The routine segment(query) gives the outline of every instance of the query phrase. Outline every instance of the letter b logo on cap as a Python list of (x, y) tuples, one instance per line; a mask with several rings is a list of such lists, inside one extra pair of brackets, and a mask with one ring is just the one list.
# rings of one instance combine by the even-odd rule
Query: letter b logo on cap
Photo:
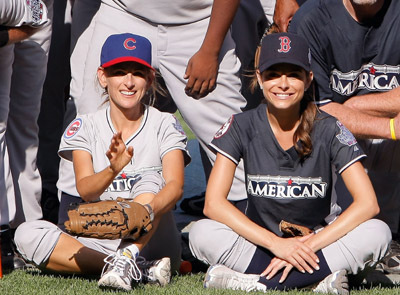
[(282, 36), (284, 37), (279, 37), (280, 41), (281, 41), (280, 46), (281, 46), (279, 50), (278, 48), (278, 52), (282, 53), (286, 53), (290, 51), (291, 47), (290, 45), (291, 41), (288, 36)]

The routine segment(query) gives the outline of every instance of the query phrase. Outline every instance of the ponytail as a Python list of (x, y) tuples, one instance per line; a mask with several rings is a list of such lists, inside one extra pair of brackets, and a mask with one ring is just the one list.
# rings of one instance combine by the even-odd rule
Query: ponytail
[(311, 134), (317, 112), (317, 108), (314, 102), (313, 96), (311, 91), (313, 90), (312, 84), (309, 91), (306, 91), (300, 105), (300, 123), (295, 132), (293, 138), (294, 146), (302, 161), (311, 154), (313, 146), (312, 145)]

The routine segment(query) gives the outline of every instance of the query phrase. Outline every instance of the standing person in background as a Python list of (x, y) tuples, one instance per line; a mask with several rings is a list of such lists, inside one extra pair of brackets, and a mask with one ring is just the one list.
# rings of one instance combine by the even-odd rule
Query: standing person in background
[(38, 144), (38, 130), (37, 121), (39, 114), (43, 83), (46, 75), (46, 68), (50, 43), (51, 31), (52, 8), (53, 0), (36, 1), (14, 0), (0, 1), (0, 96), (0, 217), (0, 225), (2, 262), (6, 269), (11, 269), (22, 265), (14, 257), (14, 253), (12, 249), (12, 230), (26, 220), (36, 220), (42, 218), (42, 212), (40, 204), (41, 192), (41, 180), (36, 164), (36, 160)]
[(273, 20), (274, 20), (274, 24), (278, 27), (278, 31), (281, 32), (287, 32), (291, 21), (293, 17), (299, 8), (303, 3), (307, 1), (308, 0), (276, 0), (276, 2)]
[[(312, 67), (316, 83), (317, 104), (323, 110), (336, 117), (357, 137), (368, 157), (363, 162), (376, 192), (381, 211), (378, 217), (388, 224), (393, 234), (393, 241), (391, 245), (391, 252), (384, 260), (383, 269), (390, 273), (400, 273), (400, 247), (399, 242), (400, 202), (400, 142), (400, 99), (400, 52), (395, 46), (400, 43), (400, 2), (392, 0), (308, 0), (298, 11), (293, 19), (289, 30), (305, 37), (310, 45), (312, 58)], [(340, 178), (336, 189), (342, 199), (346, 191)], [(350, 202), (349, 198), (341, 200)]]
[(53, 15), (51, 43), (47, 68), (46, 78), (43, 87), (43, 92), (41, 102), (41, 108), (38, 120), (39, 130), (39, 144), (37, 160), (38, 168), (41, 176), (42, 184), (41, 204), (43, 213), (43, 218), (57, 224), (59, 203), (56, 185), (58, 178), (58, 171), (60, 158), (57, 153), (62, 133), (65, 129), (63, 121), (66, 105), (66, 100), (69, 94), (70, 72), (69, 64), (70, 60), (71, 18), (71, 11), (73, 0), (57, 0), (53, 6)]
[[(94, 113), (78, 116), (65, 131), (61, 141), (59, 155), (73, 163), (77, 188), (82, 201), (114, 200), (118, 198), (134, 198), (134, 201), (145, 206), (149, 212), (153, 227), (147, 234), (134, 241), (117, 239), (113, 240), (76, 237), (65, 233), (57, 226), (47, 221), (34, 221), (24, 223), (18, 227), (15, 236), (16, 247), (23, 257), (40, 268), (60, 273), (101, 274), (99, 286), (131, 291), (133, 283), (143, 282), (156, 283), (163, 286), (170, 282), (171, 269), (176, 272), (180, 264), (180, 237), (171, 211), (182, 196), (184, 167), (190, 160), (186, 147), (187, 139), (179, 122), (173, 115), (161, 112), (143, 102), (153, 97), (155, 89), (154, 83), (155, 72), (151, 65), (151, 44), (146, 38), (133, 34), (125, 33), (108, 36), (102, 48), (101, 61), (97, 71), (98, 80), (107, 98), (103, 108)], [(72, 199), (76, 198), (64, 193), (65, 197)], [(59, 209), (66, 213), (68, 206)]]
[[(304, 93), (311, 87), (313, 76), (310, 67), (309, 48), (305, 39), (294, 34), (280, 33), (265, 36), (262, 42), (255, 78), (264, 94), (265, 102), (255, 109), (231, 117), (216, 134), (210, 146), (217, 152), (217, 158), (208, 182), (204, 212), (210, 219), (199, 220), (190, 228), (189, 239), (193, 255), (210, 265), (203, 284), (207, 288), (218, 288), (265, 291), (269, 289), (281, 290), (304, 287), (319, 283), (314, 290), (325, 293), (348, 294), (347, 273), (357, 274), (368, 266), (374, 266), (383, 256), (390, 241), (390, 231), (385, 223), (373, 218), (379, 211), (374, 190), (359, 160), (365, 156), (351, 133), (335, 118), (323, 112), (318, 112), (310, 93)], [(226, 200), (234, 173), (240, 158), (244, 160), (247, 185), (247, 207), (245, 213), (241, 212)], [(341, 214), (333, 192), (334, 178), (333, 169), (342, 175), (354, 199), (353, 204)], [(281, 229), (284, 221), (297, 224), (312, 230), (303, 237), (284, 237)]]

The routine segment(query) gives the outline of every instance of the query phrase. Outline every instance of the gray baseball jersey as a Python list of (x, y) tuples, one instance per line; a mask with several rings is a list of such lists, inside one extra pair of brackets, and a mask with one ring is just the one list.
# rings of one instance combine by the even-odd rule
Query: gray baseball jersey
[[(146, 106), (143, 118), (139, 128), (125, 143), (127, 147), (132, 146), (134, 150), (134, 154), (132, 159), (128, 165), (122, 170), (105, 192), (101, 195), (100, 199), (114, 199), (117, 197), (129, 197), (131, 189), (140, 178), (143, 173), (149, 171), (162, 171), (162, 159), (169, 151), (178, 149), (183, 151), (186, 165), (190, 162), (190, 157), (186, 148), (187, 138), (180, 123), (173, 115), (161, 112), (150, 106)], [(110, 108), (108, 107), (94, 113), (78, 116), (67, 128), (63, 135), (60, 145), (59, 155), (68, 160), (72, 161), (72, 150), (83, 150), (89, 152), (92, 156), (94, 171), (97, 173), (109, 166), (109, 161), (105, 154), (109, 147), (113, 135), (117, 132), (112, 123), (110, 116)], [(61, 191), (64, 184), (59, 183)], [(67, 187), (71, 185), (68, 182)]]
[(8, 0), (6, 1), (0, 1), (0, 24), (12, 27), (18, 27), (24, 25), (28, 25), (33, 27), (37, 27), (45, 24), (48, 20), (47, 12), (47, 7), (42, 0), (33, 0), (29, 1), (23, 0)]

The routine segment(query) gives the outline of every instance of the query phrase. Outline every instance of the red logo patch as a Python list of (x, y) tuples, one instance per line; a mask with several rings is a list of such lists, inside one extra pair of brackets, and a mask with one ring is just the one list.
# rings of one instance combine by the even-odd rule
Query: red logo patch
[(79, 130), (82, 125), (82, 122), (80, 118), (77, 119), (71, 123), (65, 132), (64, 136), (66, 137), (64, 138), (70, 138), (76, 134)]
[(216, 139), (221, 137), (227, 132), (233, 121), (233, 116), (231, 116), (228, 120), (217, 132), (214, 137), (215, 139), (216, 137)]

